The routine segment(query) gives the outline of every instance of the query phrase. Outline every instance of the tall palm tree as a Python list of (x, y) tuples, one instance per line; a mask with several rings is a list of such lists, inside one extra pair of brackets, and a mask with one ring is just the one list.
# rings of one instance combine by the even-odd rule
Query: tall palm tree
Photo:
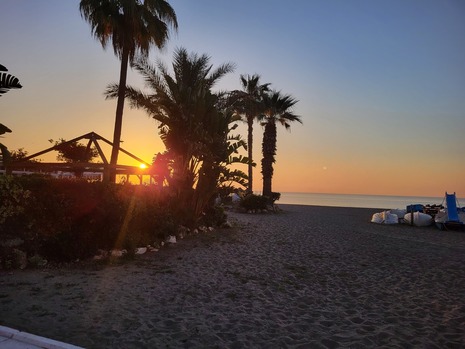
[[(135, 61), (132, 66), (144, 76), (147, 86), (152, 92), (146, 93), (133, 87), (127, 87), (126, 95), (130, 102), (132, 107), (143, 109), (152, 117), (159, 122), (159, 133), (174, 163), (174, 176), (185, 181), (188, 174), (192, 174), (199, 162), (192, 160), (200, 150), (207, 133), (206, 125), (214, 118), (218, 96), (212, 93), (211, 89), (216, 82), (227, 73), (232, 72), (235, 67), (231, 64), (224, 64), (213, 70), (210, 61), (210, 57), (206, 55), (189, 54), (184, 48), (180, 48), (175, 51), (172, 66), (173, 76), (164, 64), (160, 63), (153, 67), (147, 60), (142, 58)], [(116, 98), (119, 90), (119, 85), (108, 85), (107, 98)], [(191, 183), (194, 178), (190, 178)]]
[(248, 179), (247, 192), (253, 193), (253, 166), (255, 165), (253, 162), (253, 123), (260, 113), (262, 104), (261, 103), (262, 97), (264, 93), (269, 91), (269, 83), (264, 84), (260, 84), (260, 75), (255, 74), (253, 75), (241, 75), (240, 78), (242, 89), (242, 91), (234, 91), (233, 94), (237, 100), (236, 106), (235, 108), (238, 113), (244, 116), (244, 120), (247, 124), (247, 133), (248, 165)]
[(277, 138), (277, 127), (276, 125), (278, 122), (287, 129), (290, 129), (290, 122), (296, 121), (302, 123), (301, 117), (292, 112), (292, 108), (298, 101), (289, 95), (283, 95), (278, 91), (272, 91), (263, 96), (264, 111), (260, 118), (264, 127), (264, 131), (262, 145), (262, 162), (263, 190), (263, 196), (267, 196), (271, 198), (272, 194), (272, 179), (274, 171), (273, 168), (275, 161)]
[[(149, 64), (146, 59), (135, 60), (133, 66), (145, 79), (149, 92), (147, 93), (132, 87), (127, 88), (126, 95), (132, 107), (143, 109), (152, 117), (159, 122), (159, 133), (167, 150), (166, 155), (171, 160), (172, 174), (168, 181), (170, 186), (176, 188), (179, 195), (186, 195), (193, 192), (194, 187), (207, 193), (211, 187), (211, 179), (217, 174), (219, 162), (228, 156), (227, 145), (227, 138), (228, 125), (231, 115), (224, 113), (221, 107), (222, 99), (220, 94), (213, 93), (211, 89), (218, 80), (226, 74), (232, 72), (235, 67), (231, 64), (224, 64), (213, 70), (210, 61), (210, 57), (206, 55), (189, 54), (184, 48), (180, 48), (175, 51), (171, 74), (161, 62), (156, 67)], [(106, 91), (107, 98), (116, 98), (119, 89), (117, 85), (110, 85)], [(183, 201), (187, 204), (192, 197)]]
[[(98, 39), (104, 48), (111, 42), (115, 55), (121, 59), (119, 85), (112, 150), (110, 164), (116, 167), (121, 139), (122, 123), (128, 64), (133, 62), (136, 54), (147, 57), (150, 49), (153, 45), (159, 48), (163, 47), (169, 36), (169, 26), (176, 31), (178, 27), (176, 13), (166, 0), (80, 0), (80, 15), (90, 24), (93, 36)], [(116, 173), (112, 171), (106, 175), (108, 180), (115, 181)]]

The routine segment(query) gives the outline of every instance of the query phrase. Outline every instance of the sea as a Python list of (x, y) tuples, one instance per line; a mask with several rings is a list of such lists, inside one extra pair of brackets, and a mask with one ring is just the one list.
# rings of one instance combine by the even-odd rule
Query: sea
[[(282, 192), (279, 201), (275, 202), (278, 204), (287, 204), (310, 205), (322, 206), (343, 207), (366, 208), (393, 209), (404, 209), (409, 205), (415, 204), (430, 205), (445, 205), (444, 197), (398, 196), (376, 195), (344, 194), (303, 193), (293, 192)], [(465, 206), (465, 199), (458, 198), (459, 207)]]

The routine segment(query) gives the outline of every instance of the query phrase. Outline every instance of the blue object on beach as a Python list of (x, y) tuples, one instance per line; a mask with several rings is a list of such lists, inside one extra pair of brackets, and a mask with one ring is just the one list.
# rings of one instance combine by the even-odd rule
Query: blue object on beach
[(436, 225), (439, 229), (444, 230), (450, 230), (448, 229), (457, 230), (465, 230), (465, 225), (460, 216), (463, 210), (459, 208), (458, 202), (455, 193), (449, 194), (446, 192), (445, 194), (446, 208), (444, 212), (439, 212), (435, 219)]
[(423, 208), (424, 208), (422, 204), (414, 204), (406, 206), (406, 209), (407, 213), (416, 212), (423, 212)]
[(455, 193), (453, 194), (448, 194), (446, 191), (446, 203), (448, 219), (448, 222), (460, 222), (459, 215), (458, 217), (457, 202)]

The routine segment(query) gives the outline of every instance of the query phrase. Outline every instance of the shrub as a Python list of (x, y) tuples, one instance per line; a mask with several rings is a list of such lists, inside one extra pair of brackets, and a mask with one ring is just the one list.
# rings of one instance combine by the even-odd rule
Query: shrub
[(281, 194), (278, 192), (272, 192), (271, 195), (271, 202), (274, 204), (275, 201), (279, 201)]
[(267, 209), (268, 204), (269, 200), (268, 197), (253, 194), (249, 194), (242, 198), (239, 205), (248, 211), (251, 210), (253, 211), (258, 210), (263, 210)]
[(8, 210), (3, 210), (4, 222), (0, 226), (0, 240), (19, 238), (25, 241), (21, 249), (31, 256), (37, 254), (50, 261), (69, 261), (86, 258), (95, 254), (99, 249), (128, 248), (138, 247), (153, 243), (176, 233), (178, 220), (172, 215), (163, 193), (152, 187), (136, 186), (129, 184), (109, 184), (97, 182), (91, 183), (81, 180), (56, 179), (37, 176), (14, 177), (2, 182), (0, 194), (3, 198), (9, 196), (9, 200), (2, 200), (1, 207), (8, 207)]
[[(200, 220), (193, 215), (193, 210), (185, 205), (180, 205), (178, 199), (167, 190), (151, 186), (94, 182), (90, 183), (80, 179), (57, 179), (35, 175), (21, 177), (0, 178), (0, 192), (3, 222), (0, 226), (0, 243), (17, 239), (23, 242), (18, 248), (39, 265), (36, 255), (48, 261), (64, 262), (87, 258), (97, 254), (98, 250), (127, 249), (129, 256), (134, 248), (155, 244), (166, 239), (170, 235), (176, 235), (179, 225), (191, 226), (199, 223), (210, 226), (223, 223), (225, 215), (221, 207), (207, 209)], [(8, 257), (6, 250), (1, 253), (6, 257), (0, 259), (0, 268), (12, 265), (12, 258)], [(9, 254), (14, 248), (8, 248)]]
[(7, 219), (15, 216), (19, 215), (24, 212), (24, 203), (29, 197), (31, 193), (27, 190), (23, 189), (19, 183), (15, 182), (13, 177), (0, 175), (0, 224), (4, 224)]
[(207, 209), (206, 211), (199, 221), (199, 225), (210, 226), (220, 226), (226, 222), (227, 218), (224, 208), (223, 206), (210, 205)]

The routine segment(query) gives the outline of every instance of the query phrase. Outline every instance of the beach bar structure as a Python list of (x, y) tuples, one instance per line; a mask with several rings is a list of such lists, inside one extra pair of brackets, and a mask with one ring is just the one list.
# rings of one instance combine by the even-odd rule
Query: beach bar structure
[[(90, 132), (81, 136), (46, 149), (18, 160), (13, 160), (3, 164), (3, 173), (17, 175), (36, 173), (42, 173), (51, 174), (57, 177), (68, 177), (75, 173), (84, 173), (83, 177), (88, 177), (92, 179), (102, 179), (104, 174), (114, 170), (117, 175), (124, 176), (128, 182), (131, 176), (135, 176), (139, 179), (140, 185), (148, 175), (150, 184), (160, 184), (158, 177), (152, 170), (151, 165), (138, 157), (122, 148), (118, 150), (140, 163), (144, 168), (140, 166), (125, 165), (119, 164), (115, 165), (111, 165), (108, 161), (99, 142), (99, 140), (113, 147), (113, 143), (94, 132)], [(93, 145), (95, 147), (102, 162), (39, 162), (33, 160), (42, 155), (54, 151), (59, 151), (60, 146), (77, 142), (81, 140), (87, 140), (87, 146), (86, 151), (90, 152)]]

